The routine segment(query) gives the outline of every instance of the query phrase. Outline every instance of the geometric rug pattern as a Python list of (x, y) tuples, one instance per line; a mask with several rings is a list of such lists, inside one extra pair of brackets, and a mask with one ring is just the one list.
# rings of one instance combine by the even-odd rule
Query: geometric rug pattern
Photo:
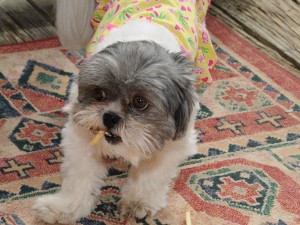
[[(120, 219), (117, 203), (120, 199), (120, 191), (126, 180), (129, 165), (115, 160), (107, 162), (110, 168), (106, 182), (99, 192), (99, 200), (95, 209), (90, 215), (76, 223), (86, 225), (120, 225), (130, 224), (153, 225), (185, 225), (185, 211), (190, 208), (192, 224), (247, 224), (292, 225), (300, 225), (300, 80), (282, 68), (242, 39), (225, 25), (212, 16), (208, 16), (207, 24), (219, 59), (213, 73), (213, 84), (200, 86), (199, 95), (199, 103), (201, 108), (197, 115), (195, 127), (197, 131), (199, 149), (197, 154), (182, 162), (179, 173), (168, 196), (168, 206), (157, 214), (154, 218), (134, 219)], [(57, 39), (50, 39), (10, 46), (0, 46), (0, 207), (0, 224), (36, 225), (45, 224), (35, 218), (31, 210), (31, 205), (37, 196), (57, 192), (60, 188), (61, 181), (59, 171), (63, 156), (60, 146), (61, 130), (68, 116), (60, 111), (68, 98), (72, 75), (77, 73), (82, 59), (80, 52), (68, 52), (61, 47)]]

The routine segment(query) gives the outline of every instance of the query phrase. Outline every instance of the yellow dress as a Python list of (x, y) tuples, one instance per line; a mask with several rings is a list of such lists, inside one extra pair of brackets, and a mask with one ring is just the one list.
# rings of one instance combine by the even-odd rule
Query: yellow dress
[(144, 20), (161, 25), (165, 27), (174, 34), (180, 45), (181, 50), (190, 60), (194, 61), (196, 68), (194, 71), (198, 78), (196, 85), (199, 85), (204, 82), (208, 83), (212, 82), (211, 71), (218, 60), (212, 44), (207, 30), (204, 24), (205, 18), (210, 2), (210, 0), (96, 0), (97, 6), (91, 20), (91, 24), (95, 32), (93, 37), (86, 49), (87, 57), (94, 54), (98, 44), (102, 42), (108, 34), (110, 30), (123, 25), (128, 21), (137, 20)]

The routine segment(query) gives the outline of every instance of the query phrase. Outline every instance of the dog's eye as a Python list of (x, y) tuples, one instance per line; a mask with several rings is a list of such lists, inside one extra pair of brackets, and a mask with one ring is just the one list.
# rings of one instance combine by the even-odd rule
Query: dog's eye
[(98, 101), (104, 101), (106, 98), (106, 94), (104, 90), (100, 88), (96, 88), (94, 91), (94, 99)]
[(132, 101), (134, 107), (139, 110), (144, 110), (148, 107), (148, 103), (144, 97), (140, 96), (136, 96), (135, 98), (134, 96), (133, 103)]

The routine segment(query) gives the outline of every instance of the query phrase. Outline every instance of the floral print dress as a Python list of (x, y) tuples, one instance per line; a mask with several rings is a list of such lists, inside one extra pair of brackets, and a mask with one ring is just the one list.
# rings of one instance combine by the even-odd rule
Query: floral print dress
[(196, 86), (204, 82), (209, 84), (212, 80), (211, 75), (211, 71), (216, 63), (217, 57), (212, 44), (207, 30), (205, 26), (205, 17), (211, 0), (96, 0), (97, 6), (91, 20), (91, 24), (95, 33), (86, 50), (88, 57), (96, 53), (97, 46), (103, 41), (110, 31), (110, 30), (123, 25), (128, 21), (137, 20), (144, 20), (161, 25), (165, 27), (174, 34), (180, 45), (181, 51), (191, 60), (195, 63), (196, 68), (194, 72), (197, 76), (198, 80)]

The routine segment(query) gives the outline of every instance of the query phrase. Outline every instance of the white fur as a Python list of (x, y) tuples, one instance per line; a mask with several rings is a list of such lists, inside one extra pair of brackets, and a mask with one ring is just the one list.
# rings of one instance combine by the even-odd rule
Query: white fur
[(104, 184), (104, 180), (106, 176), (106, 170), (105, 166), (101, 161), (93, 147), (89, 143), (92, 137), (91, 135), (81, 128), (68, 121), (62, 132), (63, 137), (61, 146), (62, 146), (64, 154), (64, 159), (61, 169), (63, 182), (62, 183), (61, 191), (53, 195), (50, 195), (38, 198), (33, 208), (36, 213), (40, 218), (49, 223), (72, 223), (76, 220), (89, 214), (94, 207), (100, 187)]
[[(156, 152), (149, 157), (145, 157), (145, 155), (134, 149), (127, 148), (122, 145), (113, 146), (102, 140), (98, 146), (91, 146), (90, 142), (93, 136), (85, 129), (78, 126), (69, 120), (62, 132), (63, 136), (62, 146), (64, 154), (64, 160), (62, 166), (62, 177), (63, 181), (61, 191), (54, 195), (50, 195), (38, 198), (33, 208), (38, 217), (49, 223), (72, 223), (78, 219), (88, 215), (95, 206), (96, 198), (100, 188), (104, 183), (106, 175), (106, 168), (101, 159), (101, 155), (108, 155), (121, 157), (131, 163), (131, 168), (129, 172), (128, 180), (121, 192), (121, 200), (119, 204), (122, 214), (134, 216), (143, 217), (148, 214), (152, 216), (159, 210), (165, 207), (167, 203), (167, 194), (170, 188), (170, 182), (177, 174), (179, 164), (189, 156), (195, 154), (197, 150), (195, 138), (194, 124), (195, 120), (191, 119), (186, 136), (176, 141), (168, 141), (162, 150)], [(195, 118), (198, 110), (198, 106), (195, 107), (191, 118)], [(132, 138), (138, 141), (138, 136)], [(73, 95), (70, 99), (75, 99)]]
[(107, 47), (112, 44), (119, 42), (138, 41), (145, 40), (152, 41), (160, 45), (165, 48), (171, 52), (180, 52), (180, 47), (178, 42), (174, 35), (165, 27), (157, 24), (144, 21), (131, 21), (122, 26), (112, 29), (108, 35), (103, 41), (97, 48), (95, 52), (96, 53)]
[[(119, 204), (123, 215), (128, 214), (132, 216), (145, 217), (147, 214), (153, 216), (159, 210), (165, 207), (167, 203), (167, 194), (170, 188), (170, 182), (177, 174), (179, 164), (189, 156), (195, 154), (197, 150), (194, 127), (195, 120), (191, 119), (186, 136), (177, 141), (168, 141), (165, 145), (164, 149), (153, 154), (150, 158), (142, 160), (142, 155), (134, 154), (138, 152), (127, 149), (122, 145), (114, 147), (103, 140), (99, 146), (93, 146), (89, 144), (93, 136), (84, 129), (76, 125), (70, 120), (67, 123), (62, 132), (63, 136), (62, 146), (64, 153), (64, 159), (61, 170), (63, 181), (61, 191), (55, 194), (38, 198), (33, 208), (37, 216), (49, 223), (72, 223), (81, 218), (88, 215), (94, 207), (100, 187), (103, 185), (106, 175), (106, 168), (100, 156), (104, 154), (119, 156), (131, 161), (132, 166), (129, 172), (128, 180), (121, 192), (121, 200)], [(199, 107), (195, 107), (192, 117), (194, 119)]]
[[(124, 143), (117, 145), (112, 145), (103, 140), (96, 146), (89, 145), (93, 135), (85, 129), (76, 125), (70, 118), (62, 132), (63, 136), (62, 146), (64, 154), (64, 158), (62, 166), (62, 187), (59, 193), (38, 198), (33, 208), (38, 217), (49, 223), (71, 223), (80, 218), (88, 215), (94, 207), (100, 187), (104, 184), (107, 170), (100, 156), (104, 155), (121, 157), (132, 164), (129, 174), (128, 180), (122, 191), (121, 209), (123, 214), (129, 214), (142, 217), (148, 214), (154, 215), (159, 210), (166, 206), (168, 192), (171, 180), (176, 176), (179, 164), (189, 156), (195, 153), (197, 149), (194, 131), (194, 119), (199, 107), (196, 103), (186, 135), (177, 141), (167, 141), (162, 150), (150, 154), (146, 148), (142, 153), (137, 146), (147, 146), (147, 143), (139, 138), (140, 134), (133, 132), (133, 126), (130, 137), (120, 129), (120, 134)], [(94, 0), (58, 0), (57, 9), (57, 23), (60, 39), (65, 46), (75, 48), (85, 45), (91, 37), (91, 31), (88, 24), (94, 4)], [(154, 41), (172, 52), (179, 52), (179, 45), (175, 38), (166, 28), (146, 22), (130, 22), (122, 28), (113, 29), (99, 48), (98, 51), (118, 41), (149, 40)], [(78, 88), (75, 83), (71, 90), (70, 103), (63, 109), (70, 114), (71, 107), (77, 100)], [(148, 128), (144, 127), (143, 132), (147, 133)]]
[[(121, 194), (122, 197), (120, 203), (122, 213), (125, 214), (129, 213), (140, 218), (144, 217), (146, 215), (154, 216), (157, 212), (159, 210), (167, 206), (167, 194), (170, 188), (170, 181), (177, 176), (178, 166), (183, 160), (197, 152), (196, 139), (194, 128), (195, 120), (191, 118), (187, 133), (183, 138), (177, 141), (170, 141), (166, 143), (164, 149), (155, 153), (148, 159), (141, 161), (138, 166), (133, 165), (130, 170), (127, 182), (122, 189)], [(196, 112), (200, 109), (196, 106), (192, 115), (192, 118), (196, 118)]]

